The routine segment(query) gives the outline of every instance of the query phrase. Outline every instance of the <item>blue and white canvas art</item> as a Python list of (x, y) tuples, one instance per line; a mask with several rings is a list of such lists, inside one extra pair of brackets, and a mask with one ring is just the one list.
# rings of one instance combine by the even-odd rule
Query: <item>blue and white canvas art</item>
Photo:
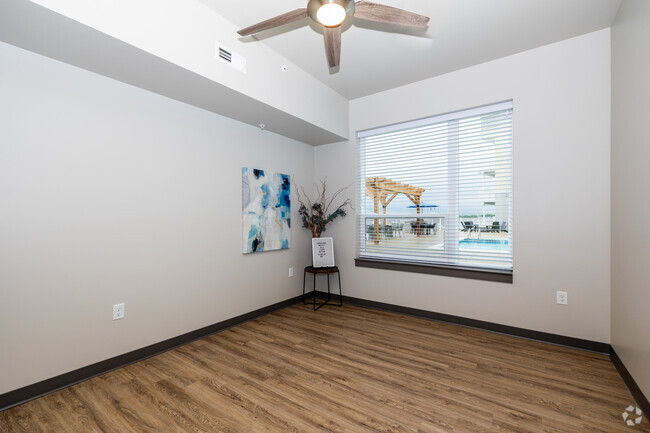
[(262, 170), (242, 167), (242, 200), (243, 222), (243, 254), (290, 248), (290, 176), (283, 174), (273, 173)]

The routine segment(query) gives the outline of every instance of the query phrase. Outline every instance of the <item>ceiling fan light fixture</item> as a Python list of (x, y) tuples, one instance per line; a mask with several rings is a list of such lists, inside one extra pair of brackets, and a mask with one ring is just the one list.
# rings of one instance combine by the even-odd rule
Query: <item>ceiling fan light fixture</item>
[(317, 11), (316, 15), (318, 22), (327, 27), (335, 27), (341, 24), (345, 19), (347, 14), (345, 8), (339, 4), (335, 3), (323, 4)]
[(339, 66), (341, 50), (341, 34), (343, 30), (340, 25), (345, 21), (347, 16), (354, 16), (359, 19), (374, 22), (422, 28), (426, 27), (430, 18), (401, 9), (364, 0), (307, 0), (307, 7), (293, 10), (250, 26), (236, 32), (241, 36), (245, 37), (291, 23), (300, 21), (308, 17), (317, 24), (323, 26), (323, 33), (328, 64), (331, 69)]

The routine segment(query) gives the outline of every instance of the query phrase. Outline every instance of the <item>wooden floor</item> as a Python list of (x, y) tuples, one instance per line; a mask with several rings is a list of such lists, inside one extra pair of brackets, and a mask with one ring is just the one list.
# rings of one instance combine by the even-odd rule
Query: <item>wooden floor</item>
[(242, 325), (0, 413), (0, 432), (429, 432), (608, 432), (650, 432), (646, 418), (636, 427), (627, 427), (620, 416), (627, 406), (635, 403), (608, 357), (447, 324), (351, 306), (325, 307), (316, 312), (299, 304)]

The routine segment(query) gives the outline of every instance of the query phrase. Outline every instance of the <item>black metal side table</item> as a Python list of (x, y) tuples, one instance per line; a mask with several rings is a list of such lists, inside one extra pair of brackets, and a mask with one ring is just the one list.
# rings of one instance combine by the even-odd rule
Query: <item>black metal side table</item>
[[(313, 305), (314, 311), (318, 310), (321, 307), (329, 303), (331, 297), (330, 288), (330, 275), (334, 273), (338, 273), (339, 293), (339, 305), (334, 305), (339, 307), (343, 305), (342, 300), (341, 277), (340, 272), (337, 266), (330, 267), (316, 268), (312, 266), (308, 266), (304, 268), (303, 283), (303, 304), (308, 304), (305, 299), (305, 293), (306, 277), (307, 273), (313, 274)], [(316, 276), (319, 274), (324, 274), (327, 276), (328, 286), (328, 295), (326, 300), (318, 305), (316, 302)]]

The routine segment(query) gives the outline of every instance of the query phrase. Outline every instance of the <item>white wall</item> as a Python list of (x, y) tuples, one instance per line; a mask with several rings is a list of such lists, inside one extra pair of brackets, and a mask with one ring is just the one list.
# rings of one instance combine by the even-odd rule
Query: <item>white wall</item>
[(650, 211), (650, 203), (647, 192), (650, 187), (650, 104), (650, 53), (647, 48), (650, 37), (650, 3), (646, 0), (625, 0), (622, 5), (612, 28), (612, 164), (612, 344), (615, 350), (646, 396), (650, 398), (650, 291), (647, 286), (650, 279), (650, 227), (647, 222)]
[[(2, 43), (0, 43), (0, 306), (0, 394), (126, 352), (296, 296), (301, 293), (301, 278), (287, 278), (288, 266), (300, 269), (310, 261), (309, 233), (294, 223), (290, 249), (245, 256), (241, 255), (241, 166), (249, 166), (296, 175), (306, 185), (312, 180), (313, 160), (312, 147)], [(126, 302), (126, 319), (111, 321), (112, 303)]]
[[(337, 262), (342, 268), (344, 294), (357, 297), (608, 343), (610, 338), (610, 32), (607, 29), (352, 101), (351, 106), (351, 138), (360, 130), (511, 99), (514, 105), (514, 284), (507, 284), (355, 267), (356, 237), (354, 217), (336, 223), (328, 233), (335, 237)], [(328, 177), (331, 189), (356, 182), (356, 144), (352, 140), (315, 148), (316, 178)], [(556, 290), (568, 290), (569, 306), (555, 305)]]

